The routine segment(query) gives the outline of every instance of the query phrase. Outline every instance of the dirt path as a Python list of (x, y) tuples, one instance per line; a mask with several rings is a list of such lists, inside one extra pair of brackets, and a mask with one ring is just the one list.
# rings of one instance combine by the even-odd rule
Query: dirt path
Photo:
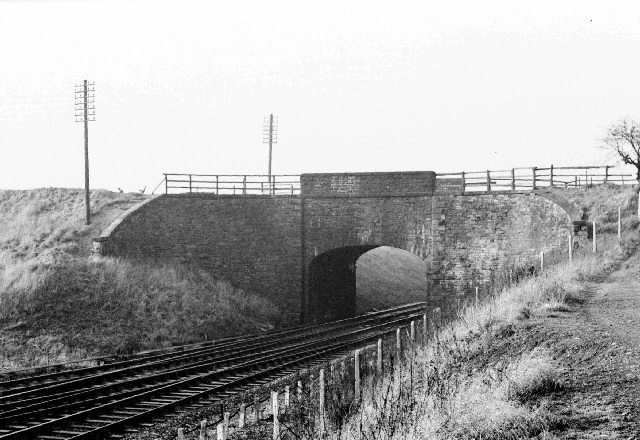
[(636, 254), (622, 264), (621, 268), (602, 281), (591, 285), (584, 304), (578, 304), (568, 313), (550, 314), (542, 330), (548, 338), (550, 348), (564, 369), (566, 390), (551, 397), (550, 408), (555, 414), (563, 416), (567, 426), (555, 433), (560, 439), (640, 439), (640, 255)]

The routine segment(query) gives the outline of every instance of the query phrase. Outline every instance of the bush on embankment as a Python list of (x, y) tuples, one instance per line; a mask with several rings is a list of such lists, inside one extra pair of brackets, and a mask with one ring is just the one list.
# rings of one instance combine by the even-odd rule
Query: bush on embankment
[(0, 368), (14, 368), (66, 361), (101, 354), (122, 354), (134, 351), (227, 336), (241, 331), (255, 331), (258, 325), (278, 323), (280, 311), (269, 301), (254, 294), (241, 291), (203, 271), (191, 267), (144, 264), (140, 262), (109, 259), (90, 261), (91, 240), (123, 212), (146, 197), (136, 194), (122, 194), (94, 190), (91, 195), (93, 216), (91, 226), (84, 225), (84, 200), (82, 190), (52, 188), (26, 191), (0, 191)]

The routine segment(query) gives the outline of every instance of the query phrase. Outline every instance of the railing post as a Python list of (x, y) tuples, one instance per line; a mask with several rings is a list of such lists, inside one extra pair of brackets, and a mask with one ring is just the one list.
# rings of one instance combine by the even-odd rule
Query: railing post
[(515, 173), (515, 169), (513, 167), (511, 170), (511, 188), (514, 192), (516, 189)]
[(536, 190), (536, 175), (537, 167), (532, 167), (532, 190)]
[(488, 192), (491, 191), (491, 187), (490, 172), (488, 169), (486, 172), (486, 189)]
[(168, 194), (168, 178), (166, 173), (164, 174), (165, 182), (165, 194)]
[(554, 185), (554, 171), (553, 164), (551, 164), (550, 167), (550, 186), (553, 187)]
[(462, 193), (465, 193), (466, 189), (465, 174), (465, 172), (462, 172), (461, 175), (461, 189)]
[(216, 175), (216, 195), (220, 194), (219, 193), (219, 177), (220, 176)]
[(247, 188), (246, 185), (246, 176), (247, 175), (243, 176), (243, 195), (246, 195)]
[(193, 175), (189, 174), (189, 193), (192, 193), (192, 176)]
[(584, 184), (586, 188), (588, 185), (589, 180), (588, 177), (588, 168), (585, 168), (585, 184)]

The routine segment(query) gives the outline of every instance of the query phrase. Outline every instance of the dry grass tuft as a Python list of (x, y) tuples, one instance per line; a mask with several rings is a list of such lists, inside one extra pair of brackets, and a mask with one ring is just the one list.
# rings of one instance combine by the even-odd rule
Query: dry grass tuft
[(228, 336), (243, 331), (254, 331), (264, 323), (279, 324), (281, 317), (279, 309), (271, 302), (254, 294), (236, 289), (228, 283), (194, 267), (158, 265), (114, 259), (90, 262), (91, 240), (124, 211), (146, 198), (138, 194), (124, 194), (99, 191), (92, 191), (93, 225), (84, 225), (83, 191), (79, 190), (50, 188), (30, 191), (0, 191), (0, 368), (16, 368), (70, 361), (101, 354), (127, 354), (135, 351)]

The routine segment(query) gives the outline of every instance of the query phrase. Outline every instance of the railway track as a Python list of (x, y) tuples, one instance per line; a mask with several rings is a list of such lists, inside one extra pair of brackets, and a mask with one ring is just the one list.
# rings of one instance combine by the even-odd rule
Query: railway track
[(281, 331), (209, 342), (152, 352), (127, 359), (100, 365), (14, 378), (0, 382), (0, 440), (31, 439), (53, 440), (118, 438), (152, 424), (178, 410), (193, 409), (218, 402), (238, 392), (264, 384), (367, 344), (409, 322), (421, 318), (425, 311), (425, 303), (416, 303), (314, 326), (303, 326)]

